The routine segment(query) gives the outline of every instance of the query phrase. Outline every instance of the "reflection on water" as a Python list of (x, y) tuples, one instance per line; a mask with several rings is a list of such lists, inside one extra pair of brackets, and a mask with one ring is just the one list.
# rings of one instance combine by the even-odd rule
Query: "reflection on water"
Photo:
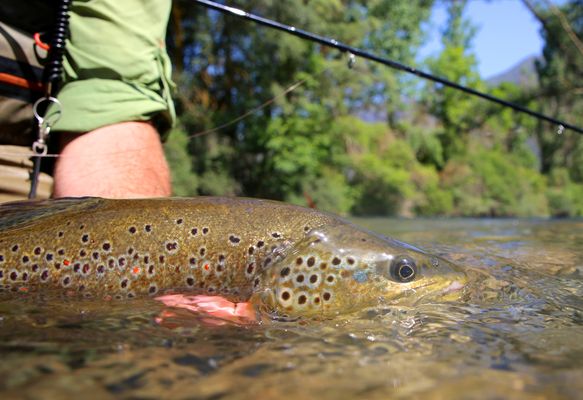
[(164, 306), (152, 300), (104, 303), (88, 300), (50, 301), (34, 298), (0, 302), (0, 399), (86, 398), (171, 399), (272, 398), (432, 398), (439, 399), (516, 398), (520, 399), (579, 398), (583, 388), (583, 221), (452, 220), (408, 220), (370, 219), (356, 221), (363, 226), (417, 245), (467, 268), (472, 280), (461, 301), (396, 308), (389, 304), (327, 321), (273, 322), (258, 326), (214, 325), (182, 309), (162, 326), (154, 322)]

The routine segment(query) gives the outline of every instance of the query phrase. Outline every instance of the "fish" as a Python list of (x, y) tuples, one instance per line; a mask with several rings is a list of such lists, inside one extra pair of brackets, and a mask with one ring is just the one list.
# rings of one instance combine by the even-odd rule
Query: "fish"
[(39, 293), (119, 300), (176, 293), (196, 293), (221, 296), (234, 302), (250, 302), (257, 311), (273, 317), (327, 318), (383, 303), (388, 304), (425, 299), (444, 299), (461, 291), (467, 279), (463, 270), (450, 262), (400, 241), (369, 231), (333, 214), (271, 200), (217, 197), (133, 199), (108, 199), (88, 197), (7, 203), (0, 205), (0, 298), (22, 294)]

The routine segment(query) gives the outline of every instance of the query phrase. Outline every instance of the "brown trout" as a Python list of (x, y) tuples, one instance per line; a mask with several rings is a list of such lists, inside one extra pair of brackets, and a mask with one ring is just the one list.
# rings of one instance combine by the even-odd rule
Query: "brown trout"
[(333, 215), (273, 201), (255, 199), (198, 197), (194, 198), (112, 200), (96, 198), (63, 199), (0, 205), (0, 296), (11, 296), (19, 292), (40, 292), (120, 299), (146, 295), (155, 296), (167, 293), (194, 293), (220, 295), (234, 302), (250, 301), (257, 309), (275, 316), (328, 317), (384, 302), (394, 304), (405, 298), (440, 298), (464, 286), (465, 274), (451, 264), (404, 243), (369, 232)]

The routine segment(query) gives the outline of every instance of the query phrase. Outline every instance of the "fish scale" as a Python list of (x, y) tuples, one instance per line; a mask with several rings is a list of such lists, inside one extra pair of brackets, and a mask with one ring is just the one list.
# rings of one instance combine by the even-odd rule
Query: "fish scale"
[(253, 301), (259, 309), (284, 315), (326, 315), (368, 304), (384, 293), (402, 292), (408, 286), (389, 281), (382, 270), (394, 255), (415, 252), (417, 258), (429, 256), (363, 230), (333, 215), (283, 203), (253, 199), (200, 197), (191, 199), (163, 199), (113, 200), (94, 198), (68, 199), (14, 203), (0, 206), (0, 290), (6, 294), (40, 292), (119, 299), (174, 293), (191, 292), (222, 295), (233, 301)]

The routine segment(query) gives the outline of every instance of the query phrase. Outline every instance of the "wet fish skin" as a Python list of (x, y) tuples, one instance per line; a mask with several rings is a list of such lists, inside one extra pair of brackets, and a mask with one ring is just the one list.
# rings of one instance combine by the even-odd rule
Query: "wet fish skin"
[[(253, 199), (200, 197), (164, 199), (115, 200), (95, 198), (65, 199), (0, 205), (0, 291), (9, 296), (16, 292), (41, 292), (109, 298), (122, 298), (194, 291), (207, 294), (219, 294), (233, 301), (251, 301), (263, 311), (288, 316), (330, 316), (371, 304), (379, 299), (394, 300), (418, 288), (431, 288), (432, 292), (439, 293), (452, 282), (462, 280), (464, 275), (442, 260), (435, 265), (436, 259), (404, 244), (363, 230), (336, 216), (278, 202)], [(411, 282), (397, 282), (389, 272), (395, 257), (408, 257), (416, 261), (417, 275)]]

